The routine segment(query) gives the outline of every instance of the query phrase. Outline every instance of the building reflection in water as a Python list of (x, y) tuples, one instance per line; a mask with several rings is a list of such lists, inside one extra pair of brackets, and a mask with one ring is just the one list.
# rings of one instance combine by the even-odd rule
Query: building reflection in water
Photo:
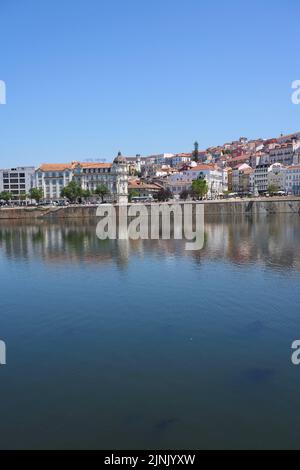
[(260, 264), (270, 268), (300, 269), (300, 217), (296, 214), (279, 214), (273, 216), (233, 217), (207, 216), (205, 222), (205, 245), (202, 250), (189, 252), (185, 250), (186, 240), (108, 240), (102, 241), (97, 238), (96, 233), (97, 219), (70, 219), (58, 222), (36, 221), (32, 222), (8, 221), (0, 221), (0, 254), (2, 258), (17, 260), (41, 260), (46, 263), (60, 264), (89, 263), (105, 267), (106, 263), (114, 263), (121, 268), (127, 266), (132, 256), (187, 257), (194, 262), (200, 263), (205, 260), (217, 261), (221, 260), (237, 264)]

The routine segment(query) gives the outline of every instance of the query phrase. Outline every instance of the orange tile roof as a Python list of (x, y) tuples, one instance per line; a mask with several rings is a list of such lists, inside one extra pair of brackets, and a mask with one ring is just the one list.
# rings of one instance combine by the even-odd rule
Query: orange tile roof
[(79, 166), (84, 169), (91, 168), (110, 168), (112, 167), (112, 163), (103, 163), (83, 162), (85, 163), (77, 162), (71, 162), (73, 163), (65, 164), (56, 163), (54, 164), (42, 164), (39, 168), (38, 170), (47, 172), (48, 171), (63, 171), (67, 169), (73, 169), (78, 166)]
[(85, 169), (90, 168), (110, 168), (112, 167), (112, 163), (95, 163), (90, 162), (86, 163), (80, 163), (79, 165), (83, 168)]
[(62, 171), (66, 169), (72, 169), (72, 164), (42, 164), (39, 168), (39, 170), (44, 171)]
[(158, 185), (154, 183), (150, 184), (139, 180), (131, 180), (133, 181), (129, 181), (128, 185), (129, 189), (159, 189), (162, 188)]
[(190, 170), (192, 171), (200, 171), (209, 170), (213, 170), (215, 169), (215, 165), (211, 164), (200, 164), (202, 165), (198, 165), (194, 167), (191, 167)]

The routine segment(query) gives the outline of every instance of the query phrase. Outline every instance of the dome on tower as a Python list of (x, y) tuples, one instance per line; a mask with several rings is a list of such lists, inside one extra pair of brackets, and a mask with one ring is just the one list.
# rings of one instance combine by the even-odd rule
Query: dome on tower
[(119, 152), (116, 158), (115, 158), (113, 163), (116, 164), (127, 164), (127, 161), (125, 157), (123, 156), (122, 156), (121, 152)]

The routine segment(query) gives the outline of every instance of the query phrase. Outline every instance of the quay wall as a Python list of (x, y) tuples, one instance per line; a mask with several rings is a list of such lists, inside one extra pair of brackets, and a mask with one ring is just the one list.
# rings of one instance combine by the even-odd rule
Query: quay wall
[[(203, 202), (206, 215), (255, 215), (260, 214), (268, 215), (280, 213), (291, 213), (300, 215), (300, 197), (296, 198), (264, 199), (249, 199), (234, 201), (215, 201)], [(90, 218), (95, 217), (97, 208), (94, 206), (69, 206), (65, 207), (17, 208), (0, 208), (0, 220), (15, 219), (24, 219), (28, 220), (39, 219), (55, 220), (73, 218)], [(148, 204), (149, 211), (152, 204)], [(195, 206), (197, 203), (189, 203)], [(172, 203), (167, 204), (172, 205)]]

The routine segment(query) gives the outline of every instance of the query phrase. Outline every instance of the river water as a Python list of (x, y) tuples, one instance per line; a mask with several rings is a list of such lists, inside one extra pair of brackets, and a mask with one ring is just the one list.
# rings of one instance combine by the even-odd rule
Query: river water
[(7, 364), (0, 367), (0, 448), (145, 449), (284, 448), (299, 448), (300, 418), (299, 406), (300, 368), (291, 364), (291, 343), (300, 336), (300, 216), (291, 214), (250, 218), (206, 218), (205, 245), (201, 251), (187, 252), (184, 241), (99, 241), (96, 236), (96, 219), (70, 220), (66, 222), (0, 222), (0, 337), (7, 345)]

